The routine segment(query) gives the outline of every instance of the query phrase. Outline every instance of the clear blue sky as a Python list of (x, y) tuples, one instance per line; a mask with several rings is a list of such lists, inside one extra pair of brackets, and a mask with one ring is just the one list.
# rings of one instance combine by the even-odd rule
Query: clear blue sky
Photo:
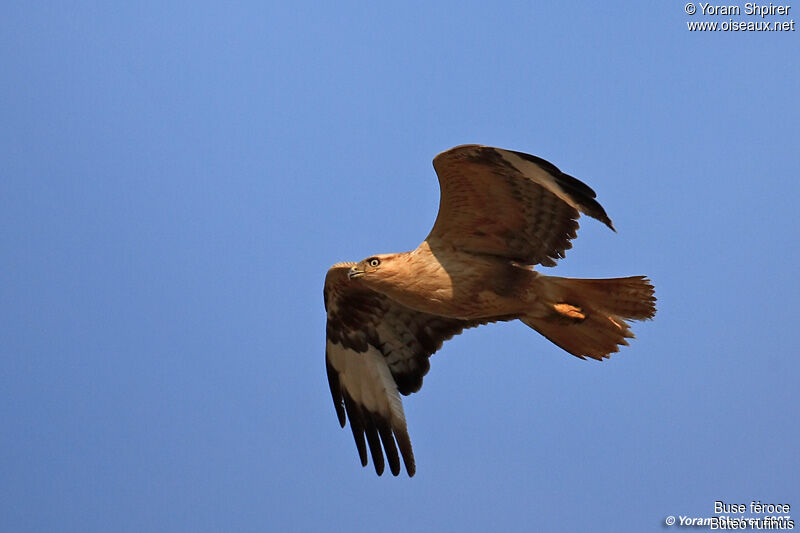
[[(132, 2), (4, 5), (0, 10), (0, 525), (2, 531), (531, 531), (661, 531), (666, 515), (712, 516), (714, 501), (788, 503), (799, 507), (800, 334), (798, 324), (799, 33), (688, 32), (686, 21), (730, 19), (686, 15), (683, 2), (654, 2), (275, 3)], [(639, 338), (608, 362), (583, 361), (568, 355), (519, 322), (466, 331), (436, 353), (422, 391), (404, 400), (419, 471), (414, 479), (386, 477), (360, 467), (350, 431), (338, 428), (324, 372), (323, 278), (332, 263), (416, 247), (436, 217), (438, 186), (430, 161), (437, 152), (465, 142), (495, 145), (541, 155), (593, 187), (620, 233), (587, 218), (567, 258), (547, 273), (587, 277), (649, 274), (657, 288), (657, 319), (634, 327)]]

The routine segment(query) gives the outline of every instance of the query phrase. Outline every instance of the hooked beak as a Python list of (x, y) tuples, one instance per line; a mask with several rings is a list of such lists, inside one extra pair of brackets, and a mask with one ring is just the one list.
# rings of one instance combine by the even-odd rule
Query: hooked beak
[(364, 273), (364, 271), (359, 270), (356, 266), (352, 266), (347, 273), (347, 276), (349, 280), (362, 276)]

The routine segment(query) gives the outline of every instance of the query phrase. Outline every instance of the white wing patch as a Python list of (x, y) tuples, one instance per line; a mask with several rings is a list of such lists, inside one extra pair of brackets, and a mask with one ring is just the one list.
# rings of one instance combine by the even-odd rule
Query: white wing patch
[(373, 413), (378, 413), (390, 420), (406, 424), (401, 398), (383, 355), (371, 344), (366, 352), (361, 353), (345, 348), (338, 344), (328, 341), (327, 345), (332, 366), (339, 372), (341, 387), (349, 392), (353, 400), (361, 404)]
[(532, 162), (528, 161), (509, 151), (501, 149), (494, 148), (502, 157), (506, 161), (519, 171), (523, 175), (533, 180), (537, 183), (545, 188), (566, 203), (574, 208), (582, 211), (581, 206), (566, 192), (562, 188), (556, 181), (555, 178), (541, 167)]
[(328, 340), (326, 344), (328, 363), (337, 374), (344, 404), (356, 442), (363, 467), (367, 464), (366, 443), (369, 446), (376, 472), (381, 475), (384, 467), (383, 453), (381, 449), (381, 441), (393, 475), (399, 474), (400, 464), (397, 448), (399, 448), (409, 475), (413, 476), (416, 469), (401, 398), (396, 384), (383, 354), (374, 346), (368, 344), (366, 352), (358, 352)]

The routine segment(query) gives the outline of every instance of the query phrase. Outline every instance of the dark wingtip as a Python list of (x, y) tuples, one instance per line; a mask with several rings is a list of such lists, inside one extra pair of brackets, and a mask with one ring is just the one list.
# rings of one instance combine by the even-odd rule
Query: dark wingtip
[(369, 414), (366, 414), (364, 427), (368, 446), (377, 475), (382, 475), (384, 471), (385, 465), (383, 453), (380, 440), (377, 429), (374, 422)]
[(510, 151), (520, 157), (539, 166), (553, 176), (562, 190), (568, 194), (579, 207), (582, 212), (589, 216), (598, 220), (608, 226), (612, 231), (616, 232), (612, 222), (608, 216), (604, 209), (596, 199), (596, 192), (590, 187), (582, 181), (572, 176), (561, 171), (557, 166), (542, 158), (521, 152), (515, 151)]
[(396, 441), (405, 465), (408, 476), (413, 477), (416, 471), (415, 460), (411, 443), (406, 429), (395, 427), (394, 430)]
[(365, 429), (362, 416), (360, 411), (360, 407), (353, 401), (349, 394), (343, 392), (343, 398), (348, 417), (350, 421), (351, 432), (352, 432), (360, 458), (362, 466), (366, 466), (368, 462), (365, 438)]
[(572, 199), (583, 213), (601, 222), (616, 232), (611, 220), (602, 206), (596, 199), (596, 193), (590, 188), (578, 179), (563, 173), (555, 176), (558, 184)]
[(346, 423), (345, 408), (338, 373), (333, 367), (328, 358), (326, 352), (326, 368), (330, 391), (339, 422), (341, 427), (344, 428)]
[(611, 220), (608, 216), (603, 207), (594, 199), (580, 198), (574, 198), (581, 212), (601, 222), (615, 232), (617, 232)]

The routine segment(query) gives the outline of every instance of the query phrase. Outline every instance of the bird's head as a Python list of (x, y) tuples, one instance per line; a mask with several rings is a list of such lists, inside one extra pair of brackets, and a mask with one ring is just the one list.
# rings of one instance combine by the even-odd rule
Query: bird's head
[(394, 273), (394, 269), (399, 254), (381, 254), (371, 256), (359, 262), (347, 272), (348, 279), (359, 279), (369, 284), (371, 282), (379, 282)]

